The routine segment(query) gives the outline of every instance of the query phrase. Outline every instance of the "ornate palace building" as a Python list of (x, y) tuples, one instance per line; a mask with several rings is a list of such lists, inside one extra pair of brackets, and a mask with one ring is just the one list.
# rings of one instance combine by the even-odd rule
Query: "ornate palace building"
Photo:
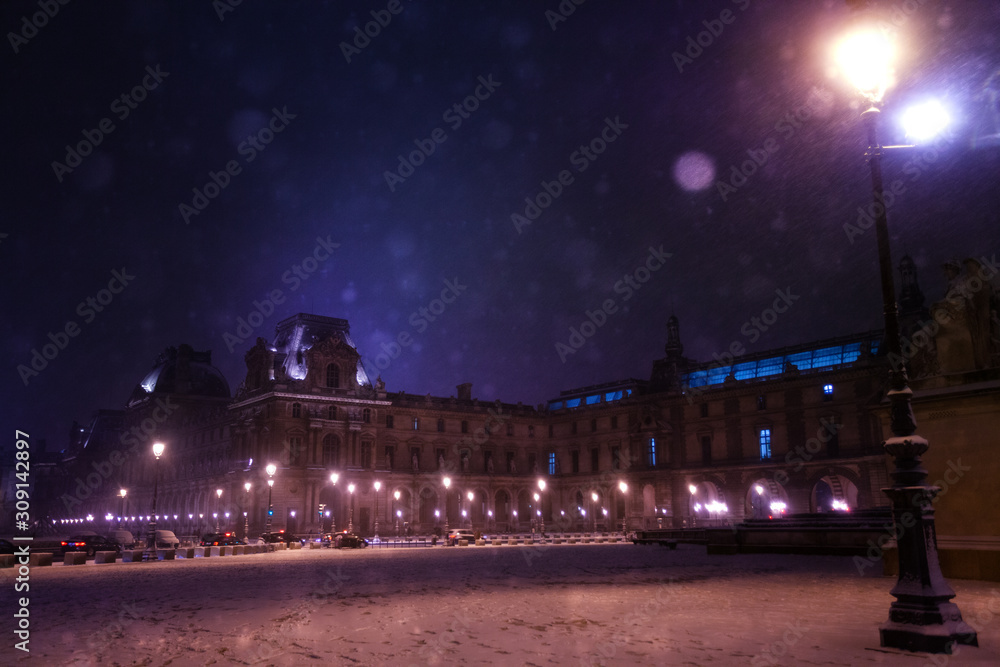
[[(452, 397), (395, 393), (367, 375), (345, 319), (300, 313), (278, 323), (273, 341), (259, 338), (245, 356), (247, 374), (234, 395), (207, 353), (183, 345), (166, 350), (131, 395), (124, 410), (102, 410), (88, 428), (77, 427), (63, 467), (64, 486), (50, 500), (50, 519), (123, 516), (138, 531), (151, 512), (155, 476), (160, 525), (188, 535), (212, 530), (217, 521), (226, 528), (255, 535), (270, 527), (300, 534), (351, 527), (361, 534), (432, 531), (447, 524), (491, 532), (541, 529), (579, 530), (724, 525), (757, 518), (887, 507), (888, 461), (880, 446), (885, 432), (887, 359), (880, 352), (880, 331), (703, 363), (684, 357), (677, 317), (667, 320), (664, 358), (653, 361), (650, 376), (571, 390), (540, 406), (476, 400), (471, 384), (458, 385)], [(1000, 478), (994, 454), (1000, 400), (999, 345), (941, 314), (972, 306), (979, 295), (964, 282), (968, 304), (952, 288), (945, 300), (925, 309), (911, 261), (904, 257), (902, 298), (906, 361), (911, 366), (919, 431), (930, 439), (930, 478), (946, 486), (939, 505), (939, 533), (997, 553), (1000, 517), (979, 507), (979, 493)], [(166, 450), (158, 463), (150, 452), (153, 441), (165, 442)]]

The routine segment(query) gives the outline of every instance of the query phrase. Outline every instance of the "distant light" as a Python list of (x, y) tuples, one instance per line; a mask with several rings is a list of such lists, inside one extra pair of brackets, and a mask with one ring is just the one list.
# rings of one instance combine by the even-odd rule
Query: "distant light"
[(695, 485), (691, 484), (688, 488), (690, 492), (693, 496), (697, 491), (697, 487)]
[(755, 485), (755, 490), (758, 495), (763, 495), (764, 491), (764, 489), (761, 485), (757, 484), (759, 485)]
[(826, 384), (823, 386), (823, 390), (824, 394), (828, 395), (832, 395), (834, 390), (834, 388), (832, 384)]
[(697, 151), (690, 151), (681, 155), (673, 165), (673, 176), (676, 183), (683, 189), (687, 191), (700, 191), (706, 189), (715, 181), (716, 171), (714, 161), (707, 154)]
[(907, 137), (917, 142), (926, 142), (943, 133), (951, 121), (950, 114), (938, 101), (933, 100), (909, 108), (903, 115), (902, 124)]
[(848, 504), (844, 501), (834, 499), (832, 503), (832, 509), (835, 511), (850, 511)]
[(787, 508), (787, 506), (784, 502), (780, 501), (774, 501), (770, 503), (770, 508), (773, 514), (780, 514), (784, 513)]

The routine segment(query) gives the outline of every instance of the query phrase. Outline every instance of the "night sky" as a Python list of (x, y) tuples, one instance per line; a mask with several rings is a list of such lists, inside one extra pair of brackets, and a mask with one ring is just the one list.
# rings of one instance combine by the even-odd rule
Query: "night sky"
[[(69, 2), (56, 13), (46, 18), (36, 2), (3, 2), (4, 211), (0, 223), (4, 367), (0, 393), (5, 434), (18, 428), (61, 449), (73, 419), (86, 423), (97, 408), (120, 408), (160, 351), (182, 343), (209, 350), (235, 392), (244, 374), (243, 355), (259, 335), (271, 339), (278, 321), (301, 311), (347, 319), (371, 377), (381, 374), (389, 390), (452, 396), (458, 383), (471, 382), (477, 398), (538, 404), (569, 388), (631, 377), (648, 378), (652, 360), (663, 355), (666, 319), (678, 315), (686, 355), (706, 362), (738, 340), (751, 352), (882, 327), (874, 231), (850, 239), (844, 228), (872, 198), (858, 98), (831, 69), (830, 46), (852, 21), (846, 2), (738, 1), (561, 2), (549, 1), (375, 2)], [(971, 1), (880, 4), (904, 48), (882, 117), (882, 143), (905, 143), (896, 121), (905, 106), (931, 95), (941, 98), (957, 118), (954, 133), (934, 150), (891, 155), (885, 162), (886, 182), (902, 179), (903, 189), (888, 211), (895, 260), (910, 253), (930, 301), (942, 296), (942, 261), (999, 252), (1000, 3)], [(26, 386), (18, 370), (68, 325), (75, 334)], [(777, 289), (796, 298), (772, 326), (749, 337), (744, 324), (773, 304)], [(571, 332), (610, 300), (610, 308), (581, 347), (571, 347)], [(380, 358), (402, 334), (411, 344)], [(745, 180), (732, 172), (756, 157)], [(238, 317), (257, 324), (240, 332)]]

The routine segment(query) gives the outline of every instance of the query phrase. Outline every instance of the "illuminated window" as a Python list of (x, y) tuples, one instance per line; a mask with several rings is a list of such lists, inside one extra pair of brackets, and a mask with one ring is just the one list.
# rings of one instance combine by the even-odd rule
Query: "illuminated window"
[(412, 427), (414, 431), (419, 430), (419, 419), (418, 417), (414, 417), (412, 421)]
[(761, 428), (759, 431), (759, 439), (761, 459), (767, 459), (771, 457), (771, 428)]
[(548, 454), (548, 475), (556, 475), (556, 455), (553, 451)]
[(823, 387), (823, 400), (832, 400), (834, 392), (834, 386), (831, 384), (824, 384)]
[(652, 467), (656, 467), (656, 443), (654, 437), (650, 437), (648, 442), (647, 453), (647, 465), (652, 468)]

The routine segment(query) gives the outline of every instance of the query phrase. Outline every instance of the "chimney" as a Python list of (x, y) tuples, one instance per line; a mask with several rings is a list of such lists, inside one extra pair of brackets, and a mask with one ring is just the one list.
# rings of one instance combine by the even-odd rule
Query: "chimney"
[(471, 400), (472, 396), (471, 392), (472, 390), (472, 383), (464, 383), (457, 386), (457, 396), (459, 400)]

